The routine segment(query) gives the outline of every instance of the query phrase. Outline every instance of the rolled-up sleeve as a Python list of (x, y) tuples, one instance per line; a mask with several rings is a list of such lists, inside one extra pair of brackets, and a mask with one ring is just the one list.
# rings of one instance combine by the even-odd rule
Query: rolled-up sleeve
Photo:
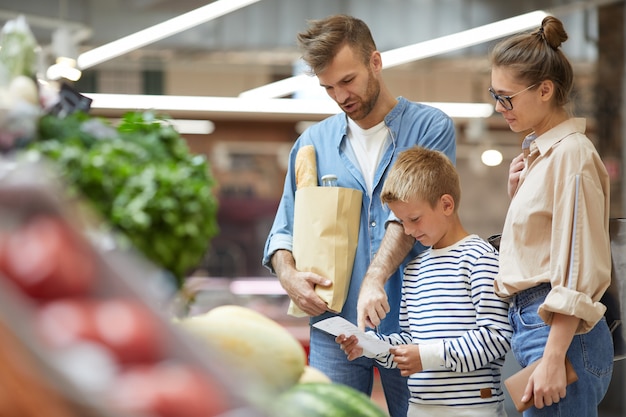
[(555, 191), (555, 206), (552, 223), (552, 238), (550, 250), (551, 268), (550, 277), (552, 288), (544, 303), (539, 309), (539, 314), (546, 323), (551, 323), (553, 313), (560, 313), (581, 318), (578, 333), (588, 332), (605, 314), (606, 307), (599, 301), (610, 283), (611, 269), (611, 259), (608, 226), (609, 211), (608, 190), (609, 184), (600, 160), (591, 156), (582, 163), (582, 168), (577, 174), (568, 176)]

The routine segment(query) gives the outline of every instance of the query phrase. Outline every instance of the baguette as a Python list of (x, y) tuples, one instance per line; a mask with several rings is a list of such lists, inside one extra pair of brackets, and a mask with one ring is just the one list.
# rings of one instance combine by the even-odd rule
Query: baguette
[(317, 168), (315, 150), (314, 145), (306, 145), (299, 149), (296, 155), (295, 166), (296, 188), (299, 189), (306, 187), (318, 186), (317, 177)]

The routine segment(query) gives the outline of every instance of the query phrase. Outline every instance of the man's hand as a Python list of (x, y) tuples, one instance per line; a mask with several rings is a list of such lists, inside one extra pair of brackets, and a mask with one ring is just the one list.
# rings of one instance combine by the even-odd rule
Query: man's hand
[(358, 326), (363, 332), (367, 326), (373, 329), (380, 325), (382, 320), (390, 310), (387, 295), (384, 286), (380, 281), (374, 280), (364, 280), (362, 284), (357, 305), (358, 316), (357, 321)]
[(400, 369), (402, 376), (409, 376), (415, 373), (420, 372), (423, 370), (419, 348), (419, 345), (408, 344), (410, 345), (401, 345), (390, 348), (390, 353), (394, 354), (393, 360), (397, 365), (398, 369)]
[(357, 325), (362, 332), (367, 327), (376, 328), (390, 311), (390, 307), (384, 285), (390, 277), (398, 268), (415, 243), (415, 239), (411, 236), (404, 233), (404, 227), (399, 222), (390, 222), (387, 227), (380, 246), (363, 279), (357, 304)]
[(283, 250), (279, 250), (271, 257), (272, 265), (281, 284), (290, 298), (302, 311), (311, 316), (317, 316), (327, 311), (327, 305), (318, 295), (315, 291), (315, 286), (320, 285), (328, 288), (332, 283), (330, 280), (312, 272), (304, 272), (298, 271), (295, 267), (295, 262), (290, 251)]
[(511, 163), (509, 168), (508, 187), (507, 189), (509, 197), (512, 198), (516, 191), (518, 186), (521, 173), (524, 168), (524, 157), (523, 153), (521, 153), (513, 159)]

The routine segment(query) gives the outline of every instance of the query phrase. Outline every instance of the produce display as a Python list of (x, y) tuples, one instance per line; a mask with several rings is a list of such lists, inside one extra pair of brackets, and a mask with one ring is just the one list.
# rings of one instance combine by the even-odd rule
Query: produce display
[(174, 282), (181, 288), (187, 275), (197, 268), (208, 250), (210, 241), (218, 232), (217, 217), (218, 202), (213, 189), (216, 185), (206, 155), (193, 153), (168, 116), (147, 110), (125, 113), (119, 122), (90, 115), (91, 99), (83, 95), (69, 83), (62, 80), (47, 80), (36, 74), (37, 43), (25, 20), (23, 16), (7, 22), (0, 32), (0, 152), (18, 160), (46, 159), (64, 181), (69, 192), (81, 197), (105, 220), (101, 226), (113, 231), (119, 244), (125, 243), (137, 249), (153, 263), (167, 271)]
[(215, 360), (220, 355), (208, 349), (172, 324), (167, 313), (167, 301), (175, 289), (165, 285), (157, 290), (146, 284), (146, 276), (156, 282), (160, 270), (135, 253), (119, 251), (104, 244), (106, 236), (90, 235), (95, 217), (75, 199), (67, 199), (62, 184), (45, 168), (36, 164), (18, 164), (0, 160), (0, 362), (0, 415), (29, 417), (43, 414), (54, 417), (102, 416), (121, 417), (221, 417), (236, 412), (255, 417), (266, 417), (245, 397), (255, 389), (244, 379), (233, 379), (231, 371)]
[(238, 305), (220, 305), (200, 314), (178, 318), (168, 308), (176, 293), (176, 288), (166, 285), (154, 288), (145, 282), (159, 282), (156, 278), (162, 271), (135, 253), (121, 252), (108, 244), (107, 237), (93, 232), (94, 214), (80, 204), (80, 200), (68, 199), (60, 182), (42, 165), (6, 163), (0, 160), (0, 385), (0, 415), (27, 417), (34, 416), (44, 407), (52, 417), (283, 417), (385, 416), (384, 412), (368, 397), (345, 386), (333, 383), (324, 374), (308, 365), (304, 346), (285, 327), (256, 310)]

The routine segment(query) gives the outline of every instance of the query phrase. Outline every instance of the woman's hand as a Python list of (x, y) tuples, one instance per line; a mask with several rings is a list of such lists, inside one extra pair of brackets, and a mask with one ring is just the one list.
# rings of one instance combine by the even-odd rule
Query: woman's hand
[(516, 191), (518, 186), (521, 173), (525, 166), (524, 161), (524, 157), (523, 153), (521, 153), (513, 159), (511, 163), (509, 168), (508, 187), (507, 189), (509, 197), (512, 198)]
[(542, 360), (537, 366), (530, 378), (521, 401), (526, 402), (534, 395), (534, 404), (536, 408), (540, 409), (558, 402), (566, 396), (566, 373), (564, 361), (556, 361)]

